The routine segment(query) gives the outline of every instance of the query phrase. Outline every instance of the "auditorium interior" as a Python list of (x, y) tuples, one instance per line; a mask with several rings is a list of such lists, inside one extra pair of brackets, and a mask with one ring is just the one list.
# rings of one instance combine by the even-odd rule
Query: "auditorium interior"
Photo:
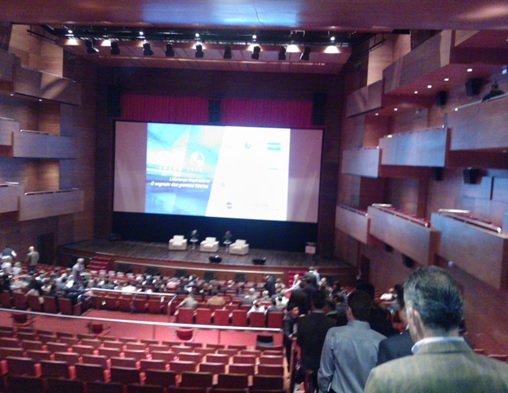
[[(468, 340), (487, 353), (508, 353), (508, 94), (508, 7), (503, 2), (443, 0), (438, 7), (432, 2), (385, 1), (368, 2), (291, 0), (239, 2), (235, 5), (222, 0), (160, 2), (152, 0), (78, 2), (9, 0), (3, 2), (0, 26), (0, 247), (11, 246), (23, 259), (30, 245), (37, 247), (44, 265), (70, 267), (80, 258), (109, 260), (108, 270), (142, 273), (151, 270), (169, 276), (182, 271), (226, 281), (241, 273), (246, 281), (261, 283), (265, 274), (274, 274), (286, 283), (313, 265), (327, 278), (352, 287), (359, 276), (371, 282), (380, 294), (403, 282), (410, 272), (422, 266), (436, 265), (448, 270), (462, 290)], [(244, 219), (115, 211), (115, 177), (119, 121), (302, 129), (321, 132), (320, 173), (297, 191), (301, 202), (313, 188), (318, 197), (314, 222)], [(190, 244), (192, 230), (199, 230), (199, 241), (214, 236), (220, 243), (212, 253), (200, 251), (198, 240)], [(227, 252), (230, 245), (228, 231), (250, 247), (242, 256)], [(189, 243), (182, 249), (167, 249), (173, 235), (183, 235)], [(304, 152), (298, 159), (302, 167), (309, 161)]]

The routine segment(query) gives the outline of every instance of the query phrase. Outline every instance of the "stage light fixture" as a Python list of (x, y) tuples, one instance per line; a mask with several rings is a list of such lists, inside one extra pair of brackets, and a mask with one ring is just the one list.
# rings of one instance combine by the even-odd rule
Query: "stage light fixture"
[(120, 53), (119, 45), (117, 41), (112, 41), (111, 44), (110, 51), (111, 55), (119, 55)]
[(174, 57), (175, 55), (174, 48), (173, 50), (173, 45), (171, 43), (167, 43), (165, 47), (165, 56), (168, 57)]
[(224, 49), (224, 53), (223, 58), (226, 59), (230, 59), (232, 58), (232, 54), (231, 47), (228, 45), (226, 45)]
[(201, 44), (197, 44), (199, 45), (196, 45), (196, 49), (195, 56), (197, 58), (203, 58), (204, 56), (203, 48)]
[(150, 43), (144, 43), (143, 46), (143, 55), (146, 56), (151, 56), (155, 53), (151, 50), (151, 46)]
[(98, 49), (94, 47), (94, 44), (92, 40), (86, 40), (85, 43), (87, 49), (87, 53), (90, 54), (94, 54), (100, 51)]
[(285, 47), (281, 47), (279, 51), (278, 58), (278, 59), (282, 61), (285, 60), (286, 60), (286, 49)]
[(253, 49), (253, 54), (252, 52), (251, 58), (255, 60), (259, 60), (260, 53), (261, 49), (259, 46), (255, 46)]
[(300, 59), (301, 60), (309, 61), (310, 59), (311, 48), (307, 46), (307, 47), (304, 48), (304, 51), (301, 56)]

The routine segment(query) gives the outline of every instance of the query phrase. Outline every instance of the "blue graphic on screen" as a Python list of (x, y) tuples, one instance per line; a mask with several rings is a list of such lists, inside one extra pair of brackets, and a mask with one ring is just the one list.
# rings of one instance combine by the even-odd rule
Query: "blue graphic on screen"
[(208, 126), (165, 124), (159, 124), (149, 123), (147, 133), (146, 191), (145, 203), (146, 211), (150, 213), (194, 215), (205, 215), (209, 198), (213, 183), (214, 174), (223, 138), (223, 132), (215, 127), (214, 132), (207, 132)]

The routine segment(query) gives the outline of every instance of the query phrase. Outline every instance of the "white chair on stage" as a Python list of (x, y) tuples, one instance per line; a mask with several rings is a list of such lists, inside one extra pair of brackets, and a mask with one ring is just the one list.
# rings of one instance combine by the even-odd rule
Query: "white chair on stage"
[(240, 255), (244, 255), (248, 254), (249, 250), (249, 244), (246, 243), (246, 240), (241, 239), (237, 239), (235, 242), (229, 245), (229, 253), (232, 254)]
[(172, 239), (169, 240), (169, 250), (186, 250), (187, 246), (187, 239), (185, 239), (183, 235), (174, 235)]
[(200, 244), (200, 251), (209, 252), (217, 252), (219, 248), (219, 241), (217, 241), (215, 237), (206, 237)]

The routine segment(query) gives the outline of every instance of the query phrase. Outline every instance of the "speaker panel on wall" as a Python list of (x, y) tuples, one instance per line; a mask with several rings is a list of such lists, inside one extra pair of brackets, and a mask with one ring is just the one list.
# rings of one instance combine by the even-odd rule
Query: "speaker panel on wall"
[(325, 93), (315, 93), (313, 97), (312, 112), (312, 117), (311, 121), (312, 125), (324, 125), (325, 121), (326, 105), (326, 101), (327, 97)]
[(447, 97), (447, 92), (445, 91), (438, 91), (435, 96), (435, 105), (440, 107), (446, 105)]
[(107, 90), (107, 115), (110, 117), (121, 117), (121, 105), (120, 103), (121, 91), (120, 87), (116, 86), (110, 86)]
[(432, 179), (437, 181), (441, 181), (443, 177), (443, 168), (441, 167), (431, 167), (431, 177)]
[(470, 78), (465, 82), (466, 92), (467, 96), (474, 96), (479, 94), (482, 80), (479, 78)]
[(211, 99), (210, 98), (208, 107), (209, 113), (208, 112), (209, 118), (209, 122), (212, 123), (220, 123), (221, 117), (220, 108), (221, 104), (221, 100)]
[(266, 261), (266, 258), (253, 258), (252, 262), (253, 262), (254, 265), (264, 265)]
[(463, 179), (465, 184), (476, 184), (479, 176), (481, 175), (480, 169), (476, 168), (465, 168), (463, 171)]
[(410, 268), (414, 266), (414, 260), (408, 256), (403, 254), (402, 255), (402, 262), (404, 266)]

